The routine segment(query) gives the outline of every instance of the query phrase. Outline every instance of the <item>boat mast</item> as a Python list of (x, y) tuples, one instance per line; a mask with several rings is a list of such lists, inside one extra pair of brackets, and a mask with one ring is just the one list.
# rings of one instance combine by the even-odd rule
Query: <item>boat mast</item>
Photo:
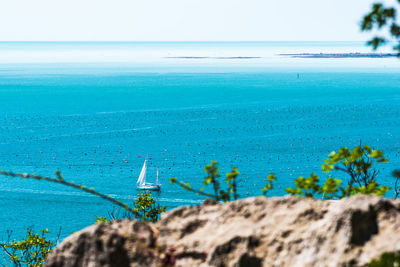
[(141, 172), (137, 181), (137, 184), (140, 185), (145, 183), (146, 181), (147, 164), (147, 159), (146, 159), (143, 165)]

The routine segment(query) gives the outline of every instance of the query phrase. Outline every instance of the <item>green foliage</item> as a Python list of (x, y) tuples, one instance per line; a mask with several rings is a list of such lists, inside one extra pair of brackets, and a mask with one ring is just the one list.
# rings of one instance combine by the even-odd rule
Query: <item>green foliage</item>
[[(104, 199), (122, 208), (131, 215), (135, 218), (147, 221), (154, 221), (158, 220), (160, 214), (166, 210), (166, 206), (160, 206), (155, 204), (155, 200), (151, 197), (151, 193), (142, 193), (138, 195), (139, 199), (134, 202), (134, 208), (130, 207), (126, 204), (108, 195), (106, 195), (96, 191), (92, 188), (87, 188), (86, 186), (66, 181), (62, 176), (60, 171), (55, 171), (56, 178), (49, 177), (32, 174), (22, 173), (18, 173), (8, 172), (0, 170), (0, 174), (10, 177), (19, 177), (23, 179), (32, 179), (42, 181), (46, 181), (61, 184), (70, 187), (95, 195)], [(101, 217), (97, 217), (96, 223), (99, 219), (102, 223), (103, 218), (106, 220), (105, 217)]]
[[(293, 196), (313, 198), (332, 199), (340, 199), (357, 194), (361, 194), (383, 196), (390, 190), (390, 187), (380, 185), (376, 179), (379, 173), (374, 167), (374, 165), (388, 162), (388, 159), (384, 157), (384, 153), (380, 150), (376, 150), (366, 145), (360, 145), (348, 150), (347, 146), (336, 151), (331, 152), (325, 160), (321, 168), (324, 172), (329, 173), (335, 170), (344, 173), (350, 177), (347, 185), (343, 185), (343, 179), (329, 177), (321, 184), (319, 176), (313, 173), (308, 177), (299, 177), (294, 180), (295, 184), (294, 187), (285, 188), (286, 192)], [(176, 177), (170, 178), (171, 185), (176, 183), (185, 189), (214, 199), (218, 201), (227, 202), (238, 198), (236, 179), (239, 174), (237, 168), (232, 168), (231, 172), (226, 174), (226, 184), (229, 186), (227, 191), (222, 190), (218, 178), (222, 176), (219, 173), (218, 162), (214, 161), (205, 167), (206, 176), (203, 181), (204, 185), (213, 184), (214, 194), (204, 192), (205, 187), (198, 190), (191, 187), (189, 183), (179, 182)], [(275, 174), (270, 174), (267, 178), (267, 182), (262, 190), (264, 197), (267, 193), (274, 188), (273, 184), (276, 179)], [(400, 194), (400, 185), (397, 185), (400, 180), (400, 171), (396, 171), (392, 173), (396, 177), (396, 197)]]
[(370, 195), (374, 195), (382, 197), (390, 190), (390, 187), (385, 186), (381, 186), (376, 182), (378, 181), (371, 181), (367, 186), (353, 187), (351, 192), (350, 195), (361, 194)]
[(318, 184), (319, 180), (318, 176), (312, 173), (308, 178), (298, 177), (300, 178), (295, 179), (295, 188), (287, 188), (286, 190), (289, 194), (294, 195), (303, 196), (312, 198), (316, 196), (314, 195), (321, 192), (321, 188)]
[[(10, 177), (20, 177), (24, 179), (29, 178), (41, 181), (45, 181), (52, 182), (75, 188), (100, 197), (111, 202), (116, 205), (123, 208), (128, 214), (128, 215), (138, 219), (151, 222), (156, 222), (159, 218), (161, 213), (165, 211), (167, 207), (157, 205), (155, 199), (151, 197), (151, 193), (140, 193), (132, 208), (125, 204), (107, 195), (97, 192), (93, 188), (87, 189), (86, 186), (80, 185), (73, 182), (69, 182), (64, 179), (59, 171), (55, 172), (57, 178), (36, 175), (32, 174), (7, 172), (0, 170), (0, 174)], [(46, 239), (45, 236), (48, 232), (48, 230), (42, 230), (42, 235), (33, 234), (31, 229), (28, 229), (28, 237), (18, 241), (14, 240), (8, 243), (0, 244), (4, 252), (12, 263), (16, 266), (20, 266), (24, 265), (31, 267), (42, 266), (46, 257), (52, 250), (55, 244)], [(96, 216), (95, 223), (108, 223), (111, 222), (103, 216)]]
[(262, 191), (264, 196), (267, 196), (268, 191), (272, 190), (273, 188), (273, 183), (276, 179), (276, 178), (275, 174), (271, 173), (272, 174), (269, 174), (267, 178), (267, 182), (264, 187), (260, 190)]
[(144, 221), (153, 222), (154, 222), (158, 221), (161, 213), (165, 212), (165, 211), (167, 207), (165, 206), (159, 206), (161, 205), (157, 204), (154, 198), (153, 199), (150, 192), (143, 192), (139, 194), (138, 193), (138, 198), (134, 203), (134, 208), (135, 212), (140, 216), (138, 218)]
[(367, 265), (370, 267), (399, 267), (400, 265), (400, 251), (396, 251), (398, 252), (386, 252), (381, 255), (379, 259), (374, 259)]
[(95, 221), (96, 225), (98, 223), (103, 223), (107, 224), (111, 222), (105, 218), (107, 217), (101, 216), (95, 216), (96, 220)]
[[(293, 188), (286, 188), (286, 192), (293, 196), (328, 199), (339, 199), (356, 194), (362, 194), (382, 196), (391, 188), (379, 185), (376, 179), (379, 172), (374, 168), (374, 164), (389, 162), (382, 151), (372, 149), (366, 145), (352, 148), (341, 148), (336, 152), (331, 152), (325, 160), (322, 166), (322, 170), (327, 173), (338, 171), (351, 177), (347, 186), (342, 186), (342, 179), (328, 177), (322, 185), (319, 177), (313, 173), (308, 177), (298, 177)], [(128, 218), (132, 217), (145, 221), (154, 222), (158, 220), (161, 213), (165, 211), (167, 207), (158, 205), (150, 193), (144, 192), (139, 194), (137, 199), (132, 207), (113, 198), (98, 192), (92, 188), (88, 189), (85, 186), (66, 181), (58, 170), (55, 178), (29, 174), (24, 174), (0, 171), (0, 174), (12, 177), (28, 178), (58, 183), (90, 193), (109, 201), (125, 210)], [(45, 238), (46, 230), (42, 230), (42, 235), (34, 234), (28, 229), (28, 237), (19, 241), (14, 240), (5, 244), (0, 244), (9, 259), (17, 266), (24, 264), (28, 266), (41, 266), (47, 254), (51, 252), (54, 244)], [(222, 187), (220, 181), (221, 176), (219, 172), (218, 162), (213, 161), (204, 168), (206, 175), (203, 181), (204, 186), (212, 185), (212, 193), (204, 192), (205, 188), (193, 189), (190, 184), (179, 181), (175, 178), (170, 178), (171, 185), (176, 183), (185, 189), (214, 199), (225, 202), (238, 199), (237, 186), (238, 169), (234, 167), (225, 175), (226, 191)], [(270, 174), (267, 178), (267, 182), (262, 190), (264, 196), (274, 188), (275, 174)], [(396, 199), (400, 193), (400, 169), (392, 173), (396, 180), (395, 189)], [(398, 259), (391, 257), (395, 254), (385, 254), (377, 261), (370, 264), (389, 261), (397, 263)], [(104, 216), (96, 217), (95, 223), (110, 223)], [(386, 266), (384, 265), (369, 265), (373, 266)]]
[[(329, 176), (322, 187), (321, 191), (323, 195), (323, 199), (333, 199), (342, 198), (343, 194), (343, 188), (341, 186), (342, 180), (333, 178)], [(338, 196), (339, 192), (341, 192), (342, 194), (342, 196)]]
[[(375, 164), (388, 162), (388, 159), (384, 157), (384, 153), (380, 150), (375, 150), (366, 145), (362, 146), (360, 145), (348, 150), (348, 147), (340, 148), (338, 152), (333, 151), (328, 156), (321, 168), (324, 172), (329, 173), (333, 170), (336, 170), (346, 174), (350, 177), (346, 191), (348, 197), (354, 193), (361, 193), (382, 195), (390, 189), (386, 187), (380, 187), (376, 181), (376, 178), (379, 173), (373, 166)], [(353, 190), (353, 186), (357, 186), (357, 189)]]
[(226, 173), (226, 182), (228, 186), (228, 195), (226, 196), (230, 201), (230, 196), (232, 193), (232, 199), (234, 199), (236, 200), (239, 196), (237, 192), (237, 186), (236, 179), (237, 177), (240, 173), (236, 167), (232, 167), (231, 170), (231, 172)]
[(347, 148), (340, 148), (338, 152), (333, 151), (328, 156), (321, 168), (325, 172), (329, 173), (333, 170), (341, 171), (350, 176), (349, 184), (345, 187), (342, 186), (342, 179), (336, 179), (329, 176), (323, 185), (319, 185), (319, 177), (312, 173), (308, 178), (298, 177), (295, 181), (295, 187), (285, 189), (289, 194), (295, 196), (315, 198), (313, 197), (320, 197), (324, 199), (339, 199), (357, 194), (361, 194), (383, 196), (391, 189), (386, 186), (380, 186), (376, 180), (376, 178), (379, 172), (373, 168), (374, 163), (385, 163), (389, 160), (384, 157), (384, 153), (379, 150), (374, 150), (366, 145), (362, 146), (360, 145), (351, 150)]
[(206, 166), (204, 170), (207, 174), (203, 181), (203, 185), (207, 186), (211, 184), (214, 192), (213, 194), (204, 192), (205, 188), (195, 189), (192, 188), (189, 183), (186, 183), (179, 181), (174, 177), (170, 178), (170, 184), (177, 184), (186, 190), (191, 191), (204, 196), (214, 199), (217, 201), (229, 202), (227, 201), (235, 200), (239, 198), (237, 191), (237, 184), (236, 179), (239, 174), (237, 167), (232, 167), (231, 172), (226, 173), (226, 177), (225, 181), (228, 187), (226, 191), (222, 189), (219, 179), (222, 176), (219, 174), (218, 161), (213, 160), (210, 164)]
[(130, 208), (128, 205), (117, 200), (108, 195), (106, 195), (96, 191), (92, 188), (88, 188), (84, 185), (76, 184), (73, 181), (69, 182), (64, 179), (59, 170), (55, 171), (56, 178), (49, 177), (32, 174), (22, 173), (16, 173), (9, 171), (10, 172), (0, 170), (0, 174), (6, 176), (14, 178), (19, 177), (23, 179), (32, 179), (40, 181), (45, 181), (60, 184), (80, 190), (90, 194), (95, 195), (116, 205), (131, 213), (136, 216), (139, 216), (134, 209)]
[(329, 177), (327, 179), (323, 185), (319, 185), (319, 177), (312, 173), (309, 177), (305, 178), (301, 177), (295, 179), (295, 184), (294, 188), (286, 188), (286, 192), (293, 196), (312, 198), (334, 199), (343, 198), (344, 196), (343, 194), (339, 195), (340, 192), (343, 192), (343, 188), (340, 186), (342, 182), (340, 179), (336, 179)]
[(46, 239), (46, 234), (50, 233), (47, 229), (41, 230), (41, 234), (33, 233), (32, 229), (27, 229), (27, 236), (23, 239), (18, 241), (14, 240), (4, 243), (0, 244), (4, 252), (15, 266), (22, 266), (37, 267), (42, 266), (47, 255), (52, 251), (54, 247), (54, 243)]
[[(382, 30), (383, 28), (387, 28), (389, 35), (396, 40), (398, 40), (398, 44), (393, 47), (393, 49), (399, 51), (400, 56), (400, 28), (399, 24), (396, 20), (397, 11), (395, 7), (387, 7), (380, 3), (374, 3), (369, 13), (364, 16), (361, 23), (361, 31), (371, 31), (375, 29)], [(371, 46), (372, 46), (374, 50), (387, 42), (386, 38), (378, 36), (375, 37), (366, 43)]]
[(112, 221), (120, 219), (132, 219), (132, 218), (148, 222), (155, 222), (159, 220), (161, 213), (165, 212), (167, 206), (160, 206), (152, 196), (150, 192), (143, 192), (137, 195), (138, 199), (134, 201), (132, 209), (135, 211), (135, 216), (132, 216), (132, 213), (126, 212), (126, 210), (121, 214), (119, 209), (113, 209), (113, 211), (108, 213), (109, 220), (104, 216), (95, 216), (96, 218), (95, 223), (109, 223)]
[(219, 176), (220, 178), (221, 176), (219, 173), (218, 162), (214, 160), (210, 163), (212, 164), (206, 165), (206, 166), (204, 170), (207, 174), (207, 175), (204, 179), (203, 184), (206, 185), (210, 184), (210, 182), (213, 186), (215, 196), (217, 201), (221, 198), (219, 195), (220, 188), (220, 184), (218, 180)]

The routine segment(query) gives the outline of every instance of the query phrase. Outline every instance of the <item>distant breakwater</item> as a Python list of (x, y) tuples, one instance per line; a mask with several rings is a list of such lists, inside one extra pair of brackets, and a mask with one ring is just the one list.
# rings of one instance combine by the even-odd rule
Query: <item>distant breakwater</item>
[(295, 58), (386, 58), (397, 57), (400, 55), (396, 53), (360, 53), (356, 52), (358, 53), (310, 53), (290, 54), (279, 54), (279, 56), (287, 56)]

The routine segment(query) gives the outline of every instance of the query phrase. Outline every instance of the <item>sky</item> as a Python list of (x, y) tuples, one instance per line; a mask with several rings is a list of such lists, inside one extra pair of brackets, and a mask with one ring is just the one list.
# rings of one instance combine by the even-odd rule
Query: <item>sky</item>
[[(360, 32), (359, 25), (361, 18), (369, 9), (374, 0), (0, 0), (0, 41), (364, 41), (370, 38), (368, 34)], [(392, 3), (396, 0), (387, 0), (386, 2)]]

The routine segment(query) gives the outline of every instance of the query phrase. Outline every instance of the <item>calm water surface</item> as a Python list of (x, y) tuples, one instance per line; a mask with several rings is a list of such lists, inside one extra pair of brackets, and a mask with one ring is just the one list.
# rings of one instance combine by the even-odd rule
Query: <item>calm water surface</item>
[[(197, 187), (202, 187), (203, 167), (213, 159), (219, 161), (221, 172), (229, 171), (231, 166), (239, 167), (240, 196), (258, 196), (268, 174), (273, 171), (278, 177), (273, 195), (284, 195), (293, 178), (313, 172), (327, 178), (319, 169), (323, 159), (333, 150), (342, 146), (353, 146), (363, 142), (385, 151), (391, 162), (381, 167), (380, 179), (387, 185), (391, 184), (390, 170), (400, 167), (400, 59), (294, 59), (277, 56), (278, 53), (303, 52), (368, 52), (360, 43), (103, 43), (0, 43), (0, 159), (1, 169), (50, 175), (57, 169), (63, 173), (65, 179), (84, 184), (126, 202), (135, 201), (137, 193), (135, 184), (145, 157), (150, 156), (150, 176), (159, 166), (163, 187), (162, 192), (156, 195), (159, 201), (170, 208), (201, 203), (202, 198), (169, 184), (168, 178), (174, 176)], [(63, 237), (92, 223), (95, 215), (101, 216), (112, 210), (112, 206), (100, 199), (84, 193), (52, 184), (1, 177), (0, 190), (1, 219), (0, 237), (6, 237), (6, 229), (13, 229), (17, 238), (27, 226), (32, 226), (36, 229), (49, 228), (54, 234), (61, 225)], [(247, 57), (258, 57), (253, 59), (216, 59), (216, 57)], [(211, 58), (193, 59), (176, 57), (198, 56)]]

